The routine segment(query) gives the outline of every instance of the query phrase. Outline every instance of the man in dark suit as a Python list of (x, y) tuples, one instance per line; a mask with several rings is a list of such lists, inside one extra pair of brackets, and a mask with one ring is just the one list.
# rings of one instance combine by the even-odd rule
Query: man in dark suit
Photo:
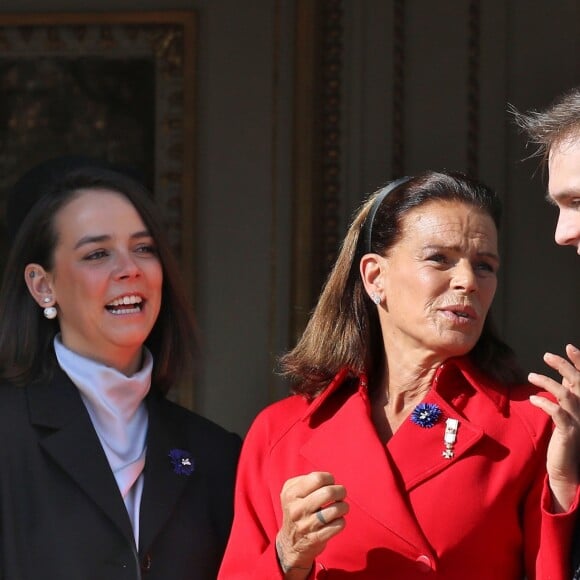
[[(569, 245), (575, 247), (580, 256), (580, 87), (568, 92), (543, 111), (533, 111), (526, 114), (515, 113), (516, 122), (527, 134), (531, 142), (538, 147), (537, 153), (541, 155), (547, 164), (549, 178), (548, 185), (548, 199), (560, 210), (555, 233), (555, 241), (560, 245)], [(575, 396), (580, 396), (580, 351), (574, 345), (567, 345), (566, 350), (569, 361), (550, 355), (547, 362), (564, 377), (562, 383), (566, 385)], [(572, 580), (580, 580), (580, 517), (577, 524), (572, 544)], [(530, 380), (541, 387), (546, 377), (541, 377), (539, 383), (531, 377)]]

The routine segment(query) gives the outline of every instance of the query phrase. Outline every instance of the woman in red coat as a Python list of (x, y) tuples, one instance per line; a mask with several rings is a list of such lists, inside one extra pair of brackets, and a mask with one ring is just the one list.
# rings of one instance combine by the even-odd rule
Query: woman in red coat
[(283, 360), (284, 372), (295, 380), (294, 396), (274, 404), (258, 415), (245, 441), (238, 476), (233, 527), (219, 575), (219, 579), (416, 579), (430, 576), (447, 580), (564, 580), (568, 572), (566, 562), (578, 495), (579, 383), (554, 384), (547, 398), (523, 379), (510, 349), (496, 337), (488, 314), (497, 285), (499, 198), (490, 189), (459, 174), (432, 172), (394, 182), (369, 199), (354, 219), (340, 254), (301, 341)]

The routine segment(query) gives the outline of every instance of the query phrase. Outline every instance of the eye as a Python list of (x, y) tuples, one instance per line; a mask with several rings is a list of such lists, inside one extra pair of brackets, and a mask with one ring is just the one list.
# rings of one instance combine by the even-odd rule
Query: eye
[(141, 244), (137, 246), (136, 247), (134, 251), (139, 254), (152, 255), (156, 256), (157, 254), (157, 249), (155, 245), (151, 243), (152, 244)]
[(448, 258), (444, 254), (440, 252), (435, 252), (437, 253), (430, 254), (427, 258), (428, 261), (430, 261), (434, 262), (438, 264), (447, 264), (448, 262)]
[(83, 260), (90, 261), (98, 260), (106, 257), (109, 255), (107, 251), (103, 249), (99, 249), (91, 252), (83, 257)]
[(564, 211), (569, 209), (578, 211), (580, 208), (580, 197), (571, 195), (569, 196), (563, 196), (555, 199), (551, 197), (547, 199), (549, 199), (550, 204), (560, 211)]
[(474, 269), (477, 271), (487, 273), (492, 273), (492, 274), (496, 272), (496, 267), (495, 265), (488, 262), (482, 261), (481, 261), (474, 264)]

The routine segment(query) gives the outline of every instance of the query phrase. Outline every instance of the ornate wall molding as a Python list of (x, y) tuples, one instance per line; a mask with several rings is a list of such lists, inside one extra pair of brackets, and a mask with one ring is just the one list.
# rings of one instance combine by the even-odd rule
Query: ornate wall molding
[(405, 123), (405, 44), (406, 40), (405, 29), (405, 0), (394, 0), (393, 7), (393, 81), (392, 104), (392, 177), (397, 178), (405, 175), (405, 137), (404, 133)]
[[(181, 272), (192, 301), (194, 297), (194, 164), (195, 160), (194, 111), (195, 15), (191, 12), (144, 12), (134, 13), (97, 13), (1, 14), (0, 19), (0, 187), (3, 194), (14, 184), (19, 176), (37, 163), (60, 155), (82, 155), (99, 158), (137, 169), (149, 186), (160, 208), (172, 248), (181, 265)], [(193, 381), (180, 385), (171, 394), (187, 407), (193, 407)]]
[(323, 212), (321, 216), (323, 252), (320, 276), (324, 279), (335, 262), (341, 237), (338, 231), (339, 223), (341, 160), (341, 99), (343, 35), (342, 20), (343, 13), (341, 0), (326, 0), (322, 6), (322, 25), (323, 48), (321, 56), (322, 96), (321, 116), (322, 130), (322, 153), (323, 173), (322, 180)]
[(341, 181), (341, 119), (343, 32), (343, 0), (299, 0), (297, 4), (296, 33), (296, 68), (294, 170), (295, 180), (293, 268), (292, 315), (292, 341), (301, 334), (324, 281), (336, 258), (340, 239), (339, 226), (339, 212)]
[(480, 101), (479, 97), (480, 83), (481, 21), (481, 5), (480, 0), (469, 0), (468, 15), (468, 66), (467, 111), (468, 109), (466, 156), (467, 174), (477, 178), (479, 174), (479, 152), (480, 130)]
[[(160, 13), (58, 14), (41, 15), (1, 15), (0, 20), (0, 82), (3, 88), (4, 122), (0, 123), (0, 189), (5, 190), (30, 166), (49, 157), (64, 154), (81, 154), (104, 158), (112, 162), (134, 166), (144, 175), (162, 210), (169, 237), (176, 255), (184, 261), (186, 277), (191, 290), (193, 240), (191, 222), (193, 207), (193, 161), (194, 21), (192, 13)], [(114, 83), (131, 74), (132, 68), (151, 78), (142, 85), (150, 90), (149, 94), (138, 94), (140, 84), (128, 81), (121, 86)], [(143, 120), (128, 109), (147, 99), (152, 103)], [(62, 95), (62, 88), (71, 88), (71, 94)], [(63, 110), (61, 115), (55, 110), (59, 102)], [(12, 132), (19, 138), (10, 139)]]

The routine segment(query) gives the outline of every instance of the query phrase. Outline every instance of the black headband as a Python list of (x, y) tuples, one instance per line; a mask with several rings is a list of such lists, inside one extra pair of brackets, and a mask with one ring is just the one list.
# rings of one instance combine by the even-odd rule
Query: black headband
[(394, 190), (401, 185), (411, 180), (411, 176), (405, 176), (391, 182), (382, 189), (377, 195), (368, 213), (363, 226), (363, 230), (360, 235), (363, 239), (364, 243), (364, 253), (372, 253), (372, 249), (371, 245), (372, 241), (372, 231), (376, 213), (386, 197)]

